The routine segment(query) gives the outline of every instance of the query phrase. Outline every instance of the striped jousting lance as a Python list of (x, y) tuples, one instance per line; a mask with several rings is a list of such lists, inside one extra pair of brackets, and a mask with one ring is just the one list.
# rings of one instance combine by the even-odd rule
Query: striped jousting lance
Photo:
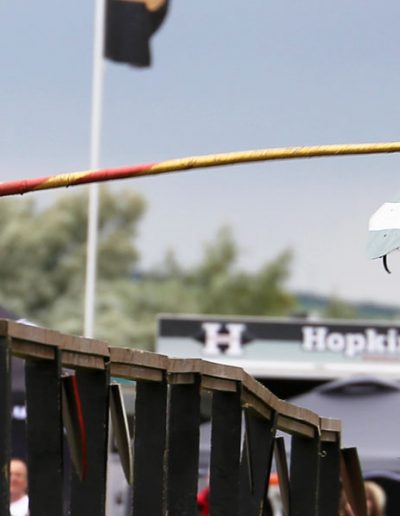
[(90, 170), (78, 172), (60, 174), (52, 176), (0, 183), (0, 197), (13, 195), (48, 189), (52, 189), (105, 181), (154, 175), (202, 168), (223, 166), (263, 161), (282, 160), (319, 157), (389, 153), (400, 152), (400, 142), (391, 142), (389, 143), (349, 144), (276, 148), (196, 156), (138, 165), (115, 168)]

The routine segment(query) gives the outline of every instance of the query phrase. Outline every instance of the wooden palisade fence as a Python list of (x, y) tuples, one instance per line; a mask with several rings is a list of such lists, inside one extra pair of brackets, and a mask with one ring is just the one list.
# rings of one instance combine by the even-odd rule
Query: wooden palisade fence
[[(108, 347), (105, 343), (0, 319), (0, 516), (8, 515), (9, 505), (8, 467), (11, 445), (11, 355), (25, 359), (30, 516), (57, 516), (63, 514), (64, 497), (63, 436), (66, 427), (75, 461), (69, 488), (70, 514), (74, 516), (100, 516), (105, 514), (107, 451), (110, 399), (114, 406), (122, 401), (113, 394), (111, 377), (136, 380), (134, 439), (125, 435), (125, 446), (133, 448), (121, 456), (125, 471), (133, 470), (133, 475), (127, 475), (132, 482), (132, 513), (136, 516), (197, 516), (196, 500), (199, 454), (200, 396), (202, 389), (212, 392), (212, 424), (210, 474), (211, 514), (221, 516), (262, 516), (274, 452), (286, 516), (337, 516), (340, 493), (340, 477), (358, 516), (365, 515), (365, 502), (360, 485), (361, 479), (356, 453), (340, 451), (340, 421), (323, 417), (279, 399), (240, 368), (220, 365), (196, 359), (173, 359), (153, 353), (118, 347)], [(278, 431), (291, 434), (290, 464), (287, 464), (284, 442)], [(117, 420), (120, 448), (124, 452), (124, 422)], [(241, 436), (243, 414), (245, 436)], [(121, 411), (113, 410), (117, 418)]]

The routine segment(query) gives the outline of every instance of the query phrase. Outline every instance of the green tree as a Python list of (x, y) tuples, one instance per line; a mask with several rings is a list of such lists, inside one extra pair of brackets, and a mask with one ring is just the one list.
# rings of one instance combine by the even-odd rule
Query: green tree
[(206, 244), (203, 262), (188, 276), (197, 288), (201, 313), (213, 313), (239, 315), (284, 315), (291, 311), (295, 304), (294, 298), (285, 288), (285, 282), (288, 278), (293, 254), (289, 251), (283, 252), (270, 263), (264, 264), (259, 271), (252, 273), (240, 271), (237, 267), (239, 252), (229, 228), (224, 228), (219, 231), (214, 242)]
[(135, 293), (131, 290), (130, 301), (131, 311), (137, 315), (135, 331), (140, 342), (146, 342), (148, 347), (154, 342), (156, 335), (155, 319), (158, 313), (174, 313), (244, 315), (284, 315), (292, 311), (295, 305), (295, 300), (285, 287), (285, 282), (289, 276), (292, 254), (288, 251), (282, 253), (270, 263), (266, 263), (259, 271), (252, 273), (240, 271), (237, 266), (239, 255), (238, 247), (229, 228), (222, 228), (217, 234), (214, 240), (205, 244), (203, 256), (198, 264), (187, 269), (181, 267), (173, 252), (169, 252), (160, 267), (149, 273), (136, 279)]
[[(82, 334), (82, 321), (86, 259), (87, 194), (82, 192), (62, 196), (53, 204), (40, 211), (32, 200), (16, 200), (1, 199), (0, 206), (0, 303), (35, 322), (60, 330), (76, 334)], [(115, 292), (120, 282), (129, 281), (138, 259), (138, 252), (133, 242), (137, 227), (145, 207), (143, 199), (136, 194), (125, 190), (116, 194), (104, 186), (100, 191), (100, 210), (98, 239), (99, 253), (98, 265), (99, 291), (98, 302), (100, 315), (97, 322), (96, 337), (103, 338), (108, 332), (105, 306), (109, 303), (109, 292)], [(121, 310), (117, 322), (123, 326), (126, 314)]]
[[(221, 229), (213, 241), (206, 244), (203, 257), (198, 264), (187, 269), (182, 268), (172, 251), (167, 254), (158, 268), (144, 273), (138, 267), (139, 254), (134, 241), (145, 206), (143, 199), (130, 191), (115, 193), (103, 186), (100, 197), (99, 248), (95, 337), (117, 345), (152, 349), (156, 334), (156, 318), (158, 313), (202, 313), (256, 315), (284, 315), (294, 307), (294, 297), (285, 289), (292, 258), (290, 251), (283, 253), (254, 273), (240, 271), (237, 266), (239, 255), (237, 245), (229, 229)], [(85, 191), (62, 196), (52, 205), (40, 210), (30, 199), (6, 200), (0, 201), (0, 303), (39, 324), (72, 334), (82, 334), (84, 290), (86, 259), (87, 198)]]

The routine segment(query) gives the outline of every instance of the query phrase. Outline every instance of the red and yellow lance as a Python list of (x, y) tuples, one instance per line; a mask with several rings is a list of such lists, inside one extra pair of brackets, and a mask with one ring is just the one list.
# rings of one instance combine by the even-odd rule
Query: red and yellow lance
[(400, 152), (400, 142), (383, 143), (347, 144), (297, 147), (275, 148), (196, 156), (145, 164), (141, 164), (116, 168), (99, 169), (60, 174), (51, 176), (0, 183), (0, 197), (27, 193), (42, 190), (73, 186), (91, 183), (177, 172), (195, 169), (233, 165), (255, 162), (321, 157), (371, 154), (394, 153)]

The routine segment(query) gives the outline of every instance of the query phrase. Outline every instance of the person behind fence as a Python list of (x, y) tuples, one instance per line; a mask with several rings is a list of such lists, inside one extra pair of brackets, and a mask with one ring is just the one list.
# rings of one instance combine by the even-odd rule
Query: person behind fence
[(386, 501), (386, 497), (385, 492), (381, 486), (374, 482), (370, 481), (364, 481), (367, 505), (367, 512), (368, 516), (384, 516), (385, 512)]
[(22, 460), (14, 457), (10, 462), (10, 516), (28, 516), (29, 513), (28, 484), (27, 464)]
[[(376, 483), (371, 481), (365, 481), (364, 484), (367, 507), (367, 516), (385, 516), (386, 500), (386, 494), (382, 487)], [(346, 497), (344, 490), (342, 490), (340, 503), (339, 516), (356, 516), (350, 504)]]

